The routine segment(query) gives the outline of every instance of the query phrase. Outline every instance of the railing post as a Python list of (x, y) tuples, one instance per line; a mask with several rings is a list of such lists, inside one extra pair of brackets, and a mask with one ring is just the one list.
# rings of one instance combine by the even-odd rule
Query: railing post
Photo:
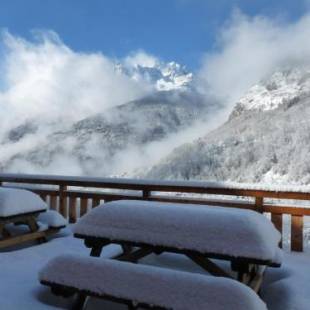
[(86, 198), (80, 198), (80, 217), (81, 217), (87, 213), (88, 209), (88, 199)]
[(94, 208), (98, 206), (99, 204), (100, 206), (100, 199), (98, 198), (93, 198), (92, 201), (92, 208)]
[(57, 210), (57, 196), (51, 195), (50, 196), (50, 209), (53, 210)]
[(151, 191), (149, 190), (144, 190), (143, 189), (142, 194), (143, 199), (148, 199), (150, 197), (151, 193)]
[[(282, 214), (271, 213), (271, 220), (275, 227), (281, 234), (281, 236), (283, 236), (283, 228), (282, 230), (283, 222), (283, 218)], [(282, 237), (281, 239), (281, 240), (279, 244), (280, 247), (282, 247)]]
[(59, 188), (59, 211), (64, 218), (66, 218), (68, 217), (67, 206), (67, 199), (66, 194), (67, 186), (63, 185), (60, 185)]
[(255, 203), (256, 211), (261, 212), (259, 213), (263, 213), (263, 203), (264, 197), (255, 197)]
[(77, 221), (77, 217), (76, 202), (76, 197), (70, 197), (69, 200), (69, 223), (75, 223)]
[(293, 251), (302, 252), (303, 250), (303, 216), (293, 216), (295, 215), (291, 216), (291, 250)]

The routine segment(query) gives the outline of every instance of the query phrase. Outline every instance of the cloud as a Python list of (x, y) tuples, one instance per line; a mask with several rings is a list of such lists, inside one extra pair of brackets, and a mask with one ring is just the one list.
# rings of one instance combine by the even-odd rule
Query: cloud
[(127, 66), (132, 67), (142, 66), (143, 67), (153, 67), (160, 62), (158, 58), (154, 56), (149, 54), (142, 50), (139, 50), (132, 53), (130, 53), (126, 58), (125, 56), (124, 62)]
[(232, 17), (219, 32), (215, 48), (212, 52), (206, 54), (203, 61), (203, 65), (199, 73), (200, 81), (200, 86), (204, 92), (214, 95), (227, 105), (229, 109), (251, 86), (267, 76), (275, 70), (289, 66), (310, 65), (310, 15), (307, 14), (294, 22), (287, 22), (280, 18), (276, 18), (272, 19), (262, 16), (249, 17), (237, 10), (233, 13)]
[(37, 32), (34, 41), (28, 41), (22, 38), (14, 36), (7, 32), (2, 32), (2, 57), (0, 61), (1, 78), (0, 103), (0, 133), (13, 124), (20, 125), (27, 121), (36, 121), (42, 123), (70, 124), (78, 120), (97, 113), (102, 112), (109, 108), (140, 97), (149, 92), (149, 85), (140, 81), (137, 83), (125, 75), (116, 71), (114, 61), (99, 53), (79, 53), (72, 50), (64, 44), (54, 32)]
[[(64, 44), (55, 32), (36, 32), (31, 41), (13, 35), (6, 31), (2, 31), (0, 41), (0, 141), (1, 145), (0, 160), (0, 167), (10, 159), (15, 158), (11, 166), (11, 171), (47, 173), (65, 173), (82, 174), (82, 168), (76, 159), (66, 156), (74, 149), (71, 141), (63, 141), (63, 146), (66, 152), (55, 157), (53, 161), (48, 166), (32, 164), (19, 155), (29, 154), (42, 145), (46, 146), (48, 137), (53, 133), (65, 130), (80, 120), (99, 113), (104, 113), (107, 109), (144, 96), (152, 90), (152, 86), (142, 80), (136, 81), (115, 69), (116, 60), (107, 57), (101, 53), (81, 53), (74, 51)], [(13, 131), (22, 132), (29, 127), (37, 128), (34, 133), (27, 134), (18, 141), (11, 143), (7, 137)], [(132, 58), (140, 58), (133, 53)], [(144, 52), (144, 58), (149, 56)]]

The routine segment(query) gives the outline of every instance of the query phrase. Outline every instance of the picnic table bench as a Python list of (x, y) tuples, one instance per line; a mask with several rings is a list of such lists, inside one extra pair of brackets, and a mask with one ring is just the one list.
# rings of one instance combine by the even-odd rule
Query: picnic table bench
[(130, 309), (136, 309), (140, 308), (149, 309), (200, 310), (206, 309), (215, 310), (268, 310), (262, 300), (249, 288), (235, 280), (220, 278), (150, 266), (141, 265), (102, 258), (71, 255), (61, 255), (50, 261), (41, 271), (39, 277), (42, 284), (49, 286), (56, 295), (67, 297), (77, 293), (78, 297), (72, 309), (80, 310), (84, 308), (86, 296), (92, 296), (125, 304)]
[[(22, 243), (35, 240), (39, 242), (45, 241), (46, 237), (57, 232), (66, 226), (66, 221), (56, 211), (47, 211), (47, 204), (37, 195), (29, 191), (21, 189), (0, 187), (0, 234), (3, 238), (0, 238), (0, 249), (6, 248), (12, 246)], [(9, 228), (10, 224), (17, 225), (26, 225), (29, 230), (17, 235), (12, 234)], [(40, 225), (41, 222), (44, 225)]]

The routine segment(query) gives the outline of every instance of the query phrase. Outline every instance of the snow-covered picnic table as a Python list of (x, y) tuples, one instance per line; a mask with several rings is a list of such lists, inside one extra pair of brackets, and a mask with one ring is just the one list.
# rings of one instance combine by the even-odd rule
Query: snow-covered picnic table
[[(181, 204), (131, 200), (123, 200), (106, 203), (97, 207), (87, 214), (75, 225), (74, 232), (75, 237), (84, 239), (86, 246), (92, 248), (91, 256), (100, 256), (101, 251), (104, 246), (113, 243), (122, 245), (126, 252), (117, 259), (135, 261), (153, 252), (158, 254), (165, 251), (184, 254), (212, 274), (222, 276), (233, 277), (215, 264), (210, 258), (229, 260), (240, 281), (248, 283), (259, 275), (259, 266), (269, 266), (278, 267), (281, 263), (281, 251), (278, 246), (281, 236), (270, 221), (264, 216), (255, 211), (202, 205)], [(139, 247), (131, 252), (132, 247)]]
[[(58, 212), (47, 210), (47, 204), (37, 195), (30, 191), (22, 189), (0, 187), (0, 234), (2, 237), (0, 240), (0, 248), (9, 247), (21, 243), (34, 240), (40, 241), (45, 240), (46, 236), (57, 232), (67, 224), (65, 219)], [(28, 226), (30, 232), (27, 232), (21, 235), (12, 235), (8, 227), (11, 224), (18, 225), (22, 224)]]

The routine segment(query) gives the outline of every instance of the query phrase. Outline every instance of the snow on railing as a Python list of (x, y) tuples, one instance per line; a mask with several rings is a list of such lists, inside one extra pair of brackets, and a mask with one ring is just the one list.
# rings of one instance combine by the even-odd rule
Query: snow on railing
[[(310, 186), (273, 186), (257, 184), (243, 184), (231, 182), (174, 181), (147, 180), (118, 178), (103, 178), (45, 175), (7, 174), (0, 174), (0, 186), (17, 186), (29, 189), (39, 194), (44, 200), (48, 202), (51, 209), (57, 210), (72, 223), (85, 214), (92, 208), (103, 202), (122, 199), (139, 199), (156, 201), (190, 203), (240, 208), (251, 209), (268, 215), (275, 226), (283, 235), (283, 240), (290, 244), (293, 251), (302, 251), (304, 247), (304, 218), (310, 215), (310, 208), (304, 206), (310, 198)], [(290, 204), (281, 204), (288, 199)], [(289, 215), (291, 221), (286, 221)], [(234, 197), (228, 200), (227, 197)]]

